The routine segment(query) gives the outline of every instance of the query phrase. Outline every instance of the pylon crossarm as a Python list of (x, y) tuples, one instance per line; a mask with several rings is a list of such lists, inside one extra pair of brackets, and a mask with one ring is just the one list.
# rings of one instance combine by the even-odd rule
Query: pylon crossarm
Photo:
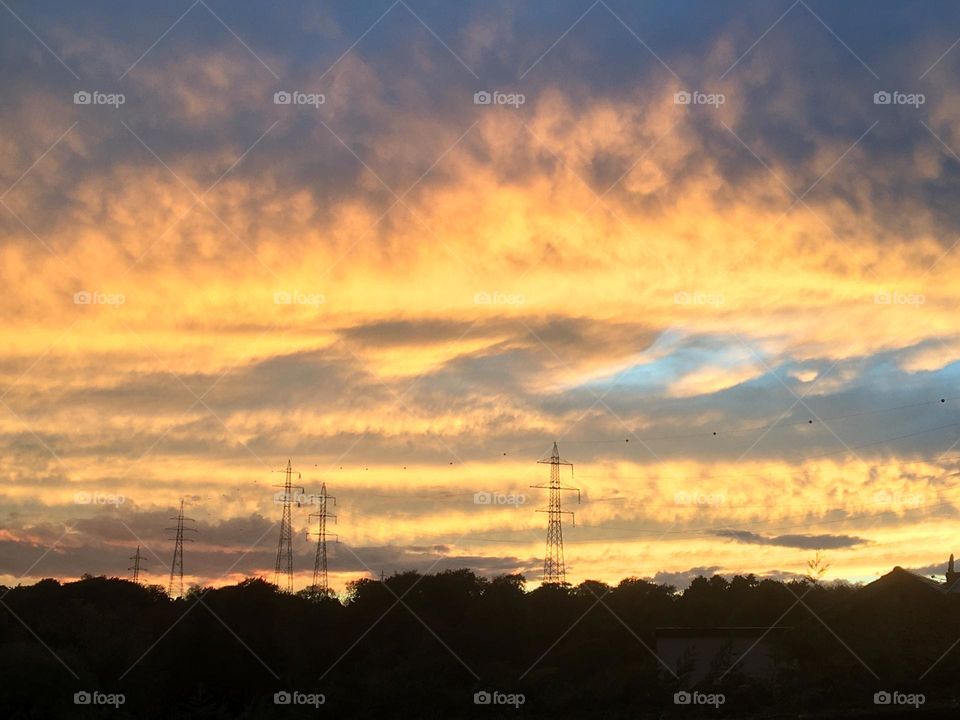
[[(306, 489), (302, 486), (291, 485), (290, 490), (298, 490), (302, 493), (304, 493)], [(286, 484), (281, 484), (277, 485), (273, 485), (272, 487), (282, 488), (286, 488)]]
[(306, 539), (311, 539), (315, 538), (319, 539), (328, 538), (336, 538), (337, 534), (325, 532), (322, 535), (316, 531), (306, 531)]
[(532, 485), (528, 487), (538, 489), (548, 489), (546, 490), (554, 489), (563, 490), (574, 491), (578, 492), (578, 496), (581, 491), (580, 488), (569, 486), (565, 486), (561, 485), (557, 486), (553, 486), (549, 484), (544, 485)]

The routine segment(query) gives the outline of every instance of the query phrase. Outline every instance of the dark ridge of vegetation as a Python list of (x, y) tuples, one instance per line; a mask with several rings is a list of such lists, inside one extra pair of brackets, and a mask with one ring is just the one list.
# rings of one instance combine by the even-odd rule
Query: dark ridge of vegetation
[[(869, 590), (804, 581), (779, 582), (750, 576), (698, 578), (684, 591), (631, 578), (614, 587), (590, 580), (576, 586), (545, 586), (527, 593), (519, 574), (486, 580), (465, 569), (424, 576), (413, 572), (350, 584), (345, 601), (303, 592), (289, 596), (260, 578), (221, 588), (192, 588), (185, 598), (172, 601), (161, 588), (96, 576), (62, 584), (52, 579), (0, 591), (0, 718), (102, 718), (476, 718), (857, 717), (899, 717), (896, 709), (873, 705), (874, 692), (924, 693), (923, 715), (955, 716), (960, 691), (960, 605), (960, 598), (907, 581)], [(709, 674), (694, 684), (683, 662), (669, 673), (654, 655), (656, 628), (774, 627), (780, 628), (764, 637), (774, 664), (766, 677), (751, 676), (722, 653), (713, 659)], [(673, 694), (683, 689), (724, 695), (720, 708), (676, 705)], [(121, 706), (75, 705), (75, 692), (123, 693)], [(323, 694), (320, 706), (275, 705), (275, 692)], [(521, 706), (474, 704), (474, 694), (483, 691), (524, 696)], [(899, 709), (905, 718), (919, 712), (909, 707)]]

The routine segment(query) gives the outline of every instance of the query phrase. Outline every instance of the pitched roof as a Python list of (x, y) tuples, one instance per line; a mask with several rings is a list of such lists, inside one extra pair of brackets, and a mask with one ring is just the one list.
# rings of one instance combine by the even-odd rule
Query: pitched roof
[(944, 583), (910, 572), (899, 566), (895, 566), (891, 571), (872, 582), (864, 586), (857, 595), (868, 596), (889, 588), (904, 587), (919, 587), (942, 593), (947, 591)]

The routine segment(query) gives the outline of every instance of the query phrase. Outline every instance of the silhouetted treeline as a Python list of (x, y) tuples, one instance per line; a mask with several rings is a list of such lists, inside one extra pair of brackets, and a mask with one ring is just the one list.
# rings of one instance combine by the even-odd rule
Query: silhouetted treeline
[[(960, 634), (960, 598), (907, 582), (877, 589), (736, 577), (697, 578), (685, 591), (630, 578), (613, 587), (592, 580), (573, 587), (546, 586), (526, 593), (522, 576), (510, 575), (488, 580), (463, 569), (424, 576), (412, 572), (351, 584), (346, 599), (284, 594), (260, 578), (217, 589), (193, 588), (185, 599), (172, 600), (160, 589), (97, 576), (66, 584), (47, 579), (29, 587), (0, 588), (0, 718), (217, 718), (350, 717), (378, 718), (543, 717), (854, 717), (897, 716), (896, 710), (872, 703), (876, 692), (924, 693), (923, 715), (953, 716), (960, 691)], [(712, 659), (709, 673), (695, 682), (683, 662), (668, 670), (654, 655), (657, 628), (774, 627), (780, 629), (756, 636), (770, 651), (773, 667), (767, 677), (752, 676), (721, 653)], [(677, 705), (673, 696), (682, 689), (724, 694), (721, 707)], [(124, 696), (121, 705), (75, 705), (74, 693)], [(523, 705), (475, 704), (475, 693), (500, 692), (499, 701), (523, 696)], [(276, 705), (277, 692), (297, 693), (301, 704), (322, 695), (321, 705)], [(906, 706), (904, 717), (918, 712)]]

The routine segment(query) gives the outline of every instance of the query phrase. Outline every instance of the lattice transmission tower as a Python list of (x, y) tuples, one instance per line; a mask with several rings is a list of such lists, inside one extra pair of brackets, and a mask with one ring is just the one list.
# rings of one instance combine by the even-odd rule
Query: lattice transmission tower
[(141, 560), (140, 547), (138, 544), (135, 554), (129, 558), (133, 562), (133, 566), (128, 568), (128, 570), (133, 572), (132, 580), (135, 584), (139, 583), (141, 566)]
[(302, 495), (304, 487), (292, 485), (292, 467), (289, 459), (285, 471), (285, 483), (281, 486), (283, 490), (274, 496), (275, 502), (282, 504), (282, 515), (275, 568), (275, 576), (274, 583), (280, 588), (281, 575), (286, 576), (284, 585), (286, 592), (293, 593), (293, 564), (291, 505), (295, 503), (299, 508), (300, 503), (294, 494), (294, 488)]
[(168, 588), (168, 594), (173, 597), (174, 582), (177, 581), (178, 592), (177, 597), (183, 597), (183, 542), (194, 542), (193, 538), (184, 537), (184, 532), (196, 532), (196, 528), (185, 527), (185, 522), (195, 522), (192, 518), (184, 518), (184, 500), (181, 498), (178, 515), (169, 519), (178, 521), (176, 527), (166, 528), (166, 530), (175, 532), (174, 542), (175, 546)]
[(330, 591), (328, 582), (327, 543), (328, 537), (332, 537), (338, 542), (338, 535), (326, 533), (326, 519), (332, 519), (336, 524), (336, 515), (328, 513), (328, 501), (332, 501), (336, 506), (336, 497), (328, 495), (325, 483), (323, 482), (319, 498), (319, 512), (310, 515), (310, 520), (317, 518), (317, 542), (312, 587), (314, 591), (327, 596)]
[(561, 492), (565, 490), (577, 492), (578, 504), (580, 503), (580, 489), (560, 484), (560, 465), (571, 467), (571, 478), (573, 471), (573, 464), (560, 458), (558, 447), (555, 441), (550, 459), (538, 460), (538, 464), (550, 464), (550, 482), (546, 485), (536, 485), (530, 487), (549, 490), (549, 500), (547, 508), (536, 510), (548, 514), (546, 546), (542, 583), (547, 584), (562, 584), (566, 582), (562, 528), (562, 515), (567, 514), (571, 515), (571, 523), (574, 524), (574, 512), (561, 510)]

